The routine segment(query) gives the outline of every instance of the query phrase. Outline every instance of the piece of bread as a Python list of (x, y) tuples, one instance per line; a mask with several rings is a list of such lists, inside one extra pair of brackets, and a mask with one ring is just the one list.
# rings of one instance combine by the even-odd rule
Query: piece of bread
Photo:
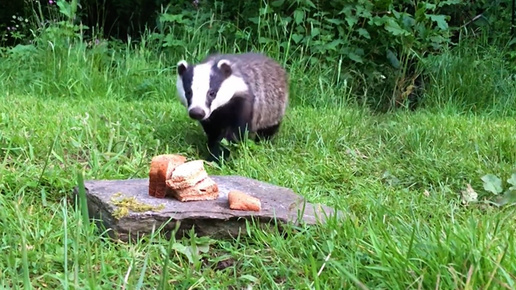
[(201, 160), (196, 160), (187, 162), (180, 165), (175, 168), (172, 173), (167, 179), (167, 185), (169, 188), (174, 190), (179, 189), (184, 189), (195, 186), (197, 184), (208, 177), (208, 175), (204, 168), (204, 162)]
[[(171, 189), (170, 194), (180, 201), (185, 202), (190, 201), (194, 201), (213, 200), (217, 199), (219, 195), (219, 191), (218, 186), (213, 179), (207, 177), (202, 180), (196, 184), (192, 186), (179, 189)], [(167, 185), (170, 189), (171, 180), (167, 180)]]
[(231, 190), (228, 194), (229, 207), (233, 210), (254, 211), (261, 211), (261, 202), (259, 199), (246, 194), (244, 192), (236, 190)]
[(166, 181), (170, 176), (173, 172), (174, 168), (186, 162), (186, 157), (180, 155), (174, 154), (161, 154), (153, 157), (151, 161), (149, 173), (149, 195), (155, 197), (162, 198), (166, 196), (167, 192)]

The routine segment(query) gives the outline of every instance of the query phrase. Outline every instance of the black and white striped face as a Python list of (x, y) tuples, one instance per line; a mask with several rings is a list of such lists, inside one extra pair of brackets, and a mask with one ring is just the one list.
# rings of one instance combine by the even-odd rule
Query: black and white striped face
[(211, 61), (202, 64), (194, 65), (190, 65), (185, 61), (179, 61), (177, 68), (178, 75), (176, 83), (179, 97), (182, 103), (188, 110), (190, 117), (199, 121), (208, 119), (212, 112), (228, 103), (236, 93), (240, 92), (247, 91), (247, 86), (242, 78), (235, 76), (232, 72), (231, 63), (227, 60), (222, 59), (217, 62)]

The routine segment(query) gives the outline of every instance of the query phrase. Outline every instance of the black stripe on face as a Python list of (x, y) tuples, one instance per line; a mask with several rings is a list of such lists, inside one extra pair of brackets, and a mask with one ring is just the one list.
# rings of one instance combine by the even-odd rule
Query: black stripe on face
[(193, 66), (188, 66), (188, 67), (185, 72), (181, 75), (183, 86), (183, 88), (185, 92), (185, 96), (189, 107), (191, 105), (192, 95), (192, 90), (193, 70)]
[(210, 77), (210, 88), (207, 93), (206, 98), (206, 104), (207, 108), (210, 108), (212, 103), (216, 96), (221, 86), (221, 85), (226, 78), (226, 77), (218, 68), (216, 63), (212, 68), (212, 71)]

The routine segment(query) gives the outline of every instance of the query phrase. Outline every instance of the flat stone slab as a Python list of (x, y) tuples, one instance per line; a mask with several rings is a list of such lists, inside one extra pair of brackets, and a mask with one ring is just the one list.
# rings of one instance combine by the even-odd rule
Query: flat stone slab
[[(163, 226), (162, 233), (168, 234), (175, 229), (176, 223), (180, 221), (180, 227), (176, 235), (178, 239), (193, 227), (198, 236), (210, 236), (216, 238), (234, 237), (245, 230), (246, 221), (254, 220), (263, 223), (278, 222), (279, 226), (283, 223), (290, 223), (299, 224), (300, 220), (309, 225), (324, 223), (329, 216), (335, 213), (333, 209), (323, 205), (305, 203), (305, 199), (287, 188), (278, 186), (248, 178), (237, 176), (210, 176), (219, 186), (219, 198), (211, 201), (201, 201), (181, 202), (171, 197), (159, 198), (149, 196), (148, 192), (149, 178), (141, 179), (117, 180), (91, 180), (85, 181), (86, 194), (90, 218), (97, 219), (100, 226), (106, 229), (110, 229), (109, 233), (111, 237), (125, 241), (150, 234), (155, 226), (156, 231)], [(240, 190), (261, 200), (262, 207), (261, 212), (230, 210), (227, 195), (230, 190)], [(117, 216), (116, 212), (120, 209), (113, 201), (132, 198), (140, 203), (151, 206), (155, 209), (141, 212), (128, 210), (124, 216)], [(73, 192), (78, 193), (77, 186)]]

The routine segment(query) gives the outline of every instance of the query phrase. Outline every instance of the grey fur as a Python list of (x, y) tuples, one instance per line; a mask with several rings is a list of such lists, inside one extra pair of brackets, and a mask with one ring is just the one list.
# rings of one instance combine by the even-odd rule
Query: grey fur
[[(235, 89), (239, 91), (230, 97), (223, 99), (228, 101), (213, 111), (210, 116), (203, 117), (199, 115), (190, 117), (200, 120), (206, 132), (210, 149), (216, 156), (219, 151), (218, 143), (221, 137), (217, 132), (221, 129), (226, 138), (230, 141), (238, 140), (239, 131), (243, 129), (243, 125), (240, 120), (246, 120), (247, 129), (252, 136), (256, 135), (267, 139), (275, 135), (284, 117), (289, 101), (289, 82), (288, 75), (284, 68), (272, 58), (259, 53), (244, 53), (242, 54), (214, 54), (207, 57), (198, 64), (178, 67), (179, 78), (185, 86), (191, 85), (194, 69), (198, 65), (207, 64), (211, 69), (211, 74), (209, 78), (209, 85), (210, 91), (218, 91), (226, 77), (234, 76), (244, 81), (245, 85), (235, 83)], [(194, 113), (194, 107), (190, 107), (192, 101), (188, 99), (186, 105), (190, 113)], [(210, 109), (213, 100), (207, 97), (206, 106)], [(179, 86), (180, 93), (186, 88)], [(248, 91), (240, 91), (246, 87)]]
[(249, 87), (250, 91), (249, 97), (254, 97), (253, 104), (253, 118), (249, 128), (251, 132), (255, 132), (260, 129), (267, 128), (279, 124), (283, 118), (288, 105), (289, 89), (287, 72), (276, 61), (262, 54), (256, 53), (246, 53), (242, 54), (231, 54), (215, 55), (208, 57), (207, 61), (214, 61), (215, 65), (220, 60), (225, 59), (231, 62), (232, 73), (237, 76), (242, 77)]

